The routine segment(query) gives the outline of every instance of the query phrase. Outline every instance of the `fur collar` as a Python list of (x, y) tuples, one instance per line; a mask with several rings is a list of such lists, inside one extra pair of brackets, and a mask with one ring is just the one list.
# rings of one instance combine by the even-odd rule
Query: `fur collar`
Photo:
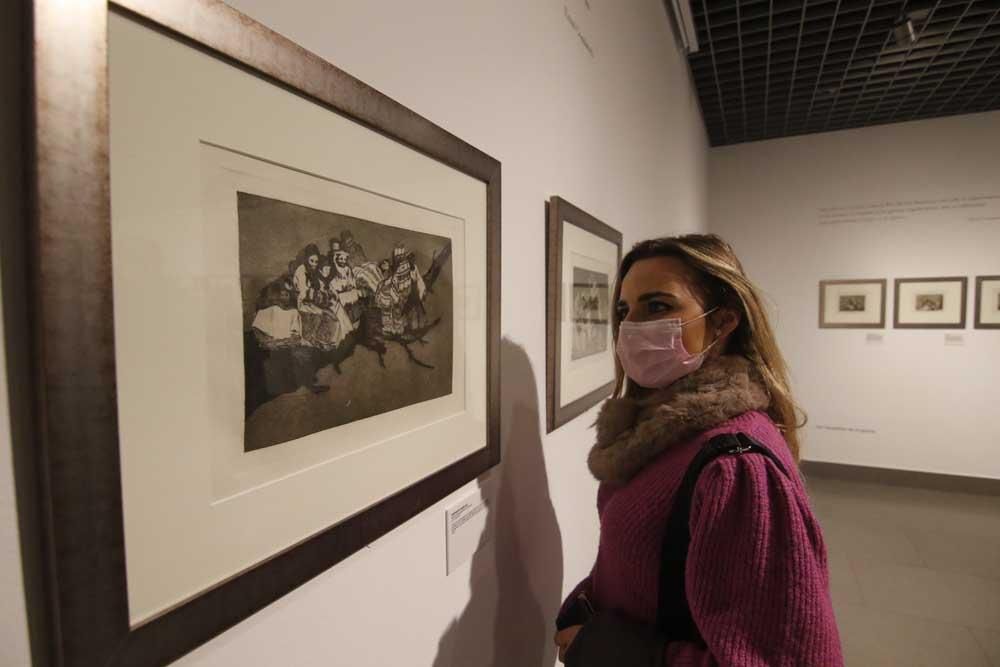
[(611, 398), (604, 403), (596, 420), (597, 440), (588, 457), (589, 469), (599, 481), (624, 483), (670, 446), (684, 442), (732, 418), (749, 411), (766, 409), (770, 403), (768, 394), (751, 363), (742, 356), (728, 355), (708, 360), (700, 369), (665, 388), (640, 398)]

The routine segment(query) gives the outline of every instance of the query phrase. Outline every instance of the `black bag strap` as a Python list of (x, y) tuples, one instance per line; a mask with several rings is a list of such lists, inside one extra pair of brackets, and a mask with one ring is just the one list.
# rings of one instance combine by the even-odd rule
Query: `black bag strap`
[(657, 617), (657, 626), (668, 640), (685, 640), (704, 643), (694, 622), (687, 599), (685, 583), (685, 569), (691, 538), (689, 521), (693, 494), (700, 473), (712, 461), (722, 455), (739, 455), (750, 452), (763, 454), (773, 461), (785, 475), (789, 474), (781, 460), (770, 450), (752, 437), (742, 432), (723, 434), (711, 438), (694, 457), (688, 467), (676, 493), (671, 512), (667, 521), (662, 548)]

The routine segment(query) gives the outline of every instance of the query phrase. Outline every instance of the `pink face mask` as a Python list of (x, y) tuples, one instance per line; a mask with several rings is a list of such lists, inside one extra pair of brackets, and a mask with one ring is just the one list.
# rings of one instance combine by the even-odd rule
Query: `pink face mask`
[(644, 388), (655, 389), (663, 388), (700, 368), (708, 351), (718, 340), (714, 341), (701, 352), (695, 355), (688, 353), (684, 346), (682, 336), (683, 326), (705, 317), (716, 309), (712, 309), (684, 323), (678, 317), (644, 322), (621, 322), (619, 329), (616, 350), (625, 372), (632, 381)]

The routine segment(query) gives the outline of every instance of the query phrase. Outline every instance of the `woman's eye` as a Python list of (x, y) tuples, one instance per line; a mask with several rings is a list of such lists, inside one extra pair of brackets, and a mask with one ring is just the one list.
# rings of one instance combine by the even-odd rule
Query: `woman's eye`
[(656, 314), (660, 313), (667, 312), (671, 309), (671, 305), (661, 302), (652, 301), (647, 304), (648, 312), (652, 314)]

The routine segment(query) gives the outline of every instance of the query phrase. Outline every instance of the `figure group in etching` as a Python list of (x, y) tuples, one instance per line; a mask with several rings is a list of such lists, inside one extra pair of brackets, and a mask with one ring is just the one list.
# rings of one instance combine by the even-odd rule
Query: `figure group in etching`
[(433, 281), (450, 251), (450, 245), (435, 255), (426, 280), (416, 264), (415, 255), (402, 244), (396, 244), (389, 257), (371, 261), (348, 229), (328, 240), (328, 252), (321, 252), (316, 242), (306, 245), (297, 256), (288, 263), (288, 270), (263, 288), (258, 299), (252, 329), (262, 347), (272, 349), (298, 345), (309, 346), (328, 351), (340, 347), (353, 333), (360, 332), (371, 341), (404, 337), (425, 327), (427, 316), (424, 303), (428, 290), (427, 280)]

